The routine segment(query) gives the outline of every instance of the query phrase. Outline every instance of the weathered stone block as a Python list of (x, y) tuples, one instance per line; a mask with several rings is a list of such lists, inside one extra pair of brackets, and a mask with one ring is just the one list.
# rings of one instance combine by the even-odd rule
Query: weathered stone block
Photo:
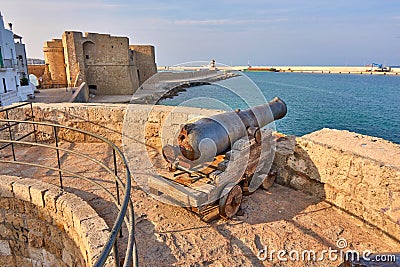
[(295, 147), (296, 143), (296, 138), (297, 137), (288, 135), (289, 136), (280, 137), (277, 139), (276, 144), (276, 152), (281, 154), (284, 155), (292, 155), (294, 152)]
[(20, 180), (13, 183), (12, 185), (15, 198), (17, 198), (25, 201), (30, 202), (31, 200), (29, 189), (32, 185), (37, 184), (39, 184), (40, 183), (36, 180), (30, 179), (26, 178), (28, 179), (20, 179)]
[(0, 226), (0, 237), (4, 239), (9, 239), (12, 235), (13, 233), (11, 229), (12, 229), (12, 225), (8, 223), (1, 223)]
[(74, 262), (75, 263), (73, 254), (71, 254), (68, 250), (64, 249), (62, 251), (62, 259), (64, 263), (68, 266), (74, 266)]
[(51, 188), (45, 192), (44, 197), (45, 205), (45, 209), (53, 213), (56, 213), (57, 211), (56, 202), (59, 197), (60, 197), (64, 194), (63, 190), (53, 187)]
[(385, 220), (385, 225), (383, 229), (388, 233), (390, 234), (399, 240), (400, 240), (400, 221), (394, 222), (390, 220)]
[(44, 196), (45, 192), (49, 189), (49, 186), (44, 184), (39, 184), (39, 183), (37, 184), (33, 184), (30, 188), (30, 192), (31, 202), (35, 205), (39, 207), (44, 207), (45, 205)]
[(29, 258), (28, 248), (27, 244), (24, 243), (19, 241), (20, 240), (11, 240), (9, 241), (11, 249), (13, 252), (15, 256), (17, 256)]
[(29, 247), (28, 251), (29, 253), (29, 258), (38, 262), (43, 262), (44, 258), (43, 257), (43, 250), (44, 249), (40, 248)]
[(40, 248), (42, 247), (44, 243), (43, 242), (43, 233), (41, 233), (29, 231), (28, 236), (29, 243), (29, 247)]
[(277, 174), (275, 182), (282, 185), (289, 185), (290, 183), (291, 177), (292, 179), (291, 173), (288, 169), (284, 168), (277, 167), (279, 166), (277, 164), (276, 166), (274, 162), (273, 169)]
[(0, 254), (0, 266), (7, 266), (11, 265), (12, 266), (16, 265), (15, 259), (14, 256), (11, 255), (7, 256), (1, 256)]
[(0, 197), (0, 208), (2, 211), (7, 210), (9, 209), (10, 205), (10, 201), (12, 201), (12, 198), (6, 198)]
[[(5, 221), (6, 225), (12, 225), (12, 227), (16, 229), (20, 228), (25, 227), (24, 219), (23, 215), (24, 217), (23, 213), (14, 212), (14, 210), (9, 210), (5, 212)], [(23, 205), (22, 202), (21, 205)], [(11, 227), (10, 229), (12, 229)]]
[(99, 256), (104, 247), (105, 241), (108, 237), (110, 233), (108, 230), (100, 230), (100, 227), (99, 230), (95, 231), (88, 231), (86, 236), (87, 244), (87, 248), (88, 246), (90, 252), (88, 256), (91, 262), (95, 262), (96, 260)]
[[(46, 263), (54, 263), (55, 266), (57, 263), (57, 259), (55, 255), (48, 251), (44, 250), (42, 251), (43, 257), (43, 261)], [(50, 264), (50, 266), (52, 265), (54, 264)]]
[(23, 257), (16, 257), (16, 263), (17, 265), (15, 266), (31, 267), (33, 267), (34, 266), (31, 259)]
[(73, 219), (74, 225), (75, 227), (80, 224), (81, 221), (96, 217), (98, 217), (98, 215), (94, 209), (81, 199), (80, 198), (80, 202), (76, 202), (70, 203), (70, 206), (72, 210), (73, 214)]
[(13, 255), (11, 254), (11, 250), (10, 246), (9, 241), (5, 240), (0, 240), (0, 257), (5, 256), (9, 256)]
[(369, 222), (373, 225), (378, 226), (381, 228), (383, 228), (384, 225), (386, 225), (383, 218), (381, 214), (376, 212), (371, 212), (371, 210), (366, 210), (368, 211), (364, 212), (363, 216), (362, 216), (365, 220)]
[(38, 217), (39, 212), (38, 207), (34, 205), (30, 202), (27, 202), (23, 201), (25, 213), (32, 217)]
[(305, 160), (298, 157), (299, 156), (291, 155), (288, 159), (287, 161), (288, 167), (292, 168), (294, 171), (303, 173), (307, 173), (307, 166)]
[(0, 179), (1, 179), (2, 182), (0, 184), (0, 197), (14, 197), (12, 189), (12, 184), (17, 181), (21, 179), (21, 178), (14, 176), (1, 175)]

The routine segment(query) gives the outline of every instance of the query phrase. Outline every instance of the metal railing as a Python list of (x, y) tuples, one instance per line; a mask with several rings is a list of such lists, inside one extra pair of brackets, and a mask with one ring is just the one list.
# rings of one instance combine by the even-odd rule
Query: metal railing
[[(0, 123), (4, 123), (3, 129), (0, 126), (0, 131), (9, 129), (9, 140), (5, 139), (0, 139), (0, 143), (4, 143), (0, 150), (10, 146), (12, 147), (13, 160), (0, 160), (0, 164), (15, 164), (25, 166), (44, 168), (53, 171), (58, 172), (59, 176), (60, 187), (63, 189), (63, 175), (67, 175), (81, 179), (101, 188), (111, 199), (118, 208), (119, 212), (110, 233), (107, 241), (101, 253), (94, 266), (99, 267), (104, 265), (113, 250), (114, 254), (114, 266), (120, 266), (120, 262), (118, 250), (117, 238), (118, 232), (122, 238), (122, 227), (124, 221), (128, 232), (128, 241), (123, 266), (138, 266), (138, 259), (134, 234), (134, 213), (132, 201), (130, 197), (131, 187), (131, 176), (126, 159), (120, 149), (114, 143), (103, 137), (87, 131), (53, 123), (41, 122), (33, 121), (33, 115), (25, 120), (18, 120), (8, 119), (8, 113), (6, 119), (0, 119)], [(65, 148), (59, 147), (59, 129), (77, 132), (97, 139), (106, 144), (112, 149), (114, 169), (109, 168), (106, 164), (86, 154)], [(63, 169), (60, 157), (60, 151), (78, 156), (91, 161), (100, 166), (114, 179), (115, 183), (116, 195), (95, 180), (78, 173)], [(29, 162), (18, 161), (15, 152), (15, 145), (19, 144), (50, 149), (55, 150), (58, 164), (57, 168)], [(37, 126), (46, 127), (51, 127), (53, 132), (55, 145), (51, 145), (43, 143), (38, 143), (36, 135), (37, 131)], [(33, 125), (33, 131), (22, 135), (23, 136), (15, 139), (10, 128), (23, 124)], [(117, 156), (123, 164), (126, 178), (125, 184), (118, 175), (117, 162)], [(34, 142), (30, 141), (22, 141), (20, 140), (34, 134)], [(120, 193), (122, 189), (123, 195), (121, 200)]]
[[(10, 119), (9, 114), (9, 112), (17, 108), (20, 108), (25, 106), (30, 105), (30, 115), (27, 115), (24, 121), (34, 121), (34, 116), (32, 103), (24, 102), (26, 103), (23, 103), (4, 108), (0, 108), (0, 113), (4, 113), (5, 115), (5, 119), (8, 120)], [(12, 123), (8, 122), (4, 125), (0, 127), (0, 133), (3, 131), (8, 130), (9, 139), (14, 141), (14, 138), (12, 134), (12, 129), (13, 127), (18, 125), (18, 123)], [(17, 141), (21, 140), (33, 134), (35, 139), (35, 142), (37, 142), (36, 129), (36, 125), (32, 125), (32, 130), (22, 136), (15, 139)], [(0, 150), (1, 150), (9, 146), (11, 146), (12, 153), (14, 161), (16, 160), (14, 146), (14, 142), (9, 142), (11, 143), (5, 143), (4, 145), (0, 146)]]

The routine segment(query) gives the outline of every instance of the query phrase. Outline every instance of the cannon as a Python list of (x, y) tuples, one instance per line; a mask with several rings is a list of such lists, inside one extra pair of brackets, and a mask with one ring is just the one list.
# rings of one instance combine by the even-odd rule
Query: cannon
[(238, 110), (231, 112), (224, 113), (201, 119), (193, 123), (186, 124), (182, 128), (178, 138), (179, 147), (183, 155), (191, 161), (200, 159), (204, 162), (217, 155), (227, 150), (234, 142), (247, 135), (251, 130), (255, 138), (259, 138), (259, 129), (275, 120), (283, 118), (287, 112), (286, 104), (276, 96), (271, 102), (244, 110), (245, 111)]
[(270, 171), (274, 155), (274, 146), (275, 138), (271, 130), (262, 128), (275, 120), (283, 118), (287, 112), (286, 104), (281, 99), (276, 97), (270, 102), (244, 110), (237, 110), (199, 119), (188, 123), (182, 126), (174, 146), (169, 144), (162, 148), (162, 153), (168, 167), (159, 173), (161, 177), (155, 177), (149, 180), (150, 191), (156, 196), (162, 197), (172, 203), (186, 207), (197, 214), (205, 221), (209, 221), (218, 217), (230, 218), (238, 212), (243, 195), (249, 195), (261, 186), (266, 189), (273, 185), (275, 174)]

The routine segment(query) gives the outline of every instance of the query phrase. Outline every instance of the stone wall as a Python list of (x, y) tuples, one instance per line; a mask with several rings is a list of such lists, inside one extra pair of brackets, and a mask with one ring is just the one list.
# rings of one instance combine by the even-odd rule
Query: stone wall
[[(60, 124), (77, 128), (95, 133), (107, 138), (114, 143), (121, 144), (124, 119), (128, 105), (124, 104), (102, 104), (88, 103), (84, 104), (70, 103), (42, 104), (33, 104), (35, 120), (42, 121), (55, 122)], [(127, 120), (135, 125), (132, 129), (132, 135), (141, 135), (146, 133), (149, 142), (156, 143), (161, 147), (161, 134), (154, 134), (154, 131), (159, 131), (162, 123), (163, 138), (171, 142), (174, 135), (179, 129), (180, 125), (185, 123), (188, 120), (200, 115), (212, 115), (221, 111), (185, 107), (181, 108), (166, 106), (130, 105), (133, 108), (129, 110), (129, 114)], [(59, 133), (60, 138), (70, 141), (79, 142), (96, 142), (96, 139), (90, 138), (79, 133), (68, 130), (60, 130)], [(53, 131), (52, 127), (38, 126), (38, 140), (48, 140), (53, 138)], [(30, 114), (30, 108), (22, 108), (10, 113), (10, 119), (20, 118), (25, 117)], [(16, 133), (19, 137), (32, 129), (25, 125), (21, 125)], [(7, 138), (8, 134), (6, 132), (4, 138)], [(146, 124), (146, 117), (148, 117), (148, 123)]]
[(54, 40), (45, 42), (43, 49), (45, 61), (49, 68), (50, 75), (49, 80), (43, 80), (43, 83), (51, 85), (51, 84), (56, 85), (59, 87), (67, 87), (67, 79), (65, 70), (65, 66), (64, 53), (63, 44), (61, 39), (52, 39)]
[(97, 90), (96, 94), (132, 94), (135, 88), (139, 87), (138, 79), (135, 72), (131, 73), (131, 66), (129, 56), (129, 39), (126, 37), (117, 37), (106, 34), (99, 34), (87, 33), (80, 41), (83, 45), (83, 53), (85, 72), (85, 77), (89, 88), (96, 86)]
[(28, 73), (31, 74), (35, 75), (38, 79), (43, 76), (43, 75), (45, 71), (45, 65), (28, 65)]
[[(278, 136), (277, 148), (273, 168), (277, 173), (277, 182), (316, 196), (333, 204), (339, 208), (380, 229), (400, 241), (400, 160), (398, 156), (400, 152), (400, 146), (378, 138), (368, 137), (346, 131), (330, 130), (322, 130), (302, 137)], [(212, 115), (221, 111), (192, 108), (138, 105), (130, 105), (129, 112), (126, 116), (127, 105), (120, 104), (108, 105), (62, 103), (64, 104), (33, 105), (38, 120), (48, 120), (75, 127), (97, 133), (120, 145), (122, 136), (124, 116), (129, 125), (127, 133), (132, 137), (142, 138), (147, 145), (158, 150), (166, 143), (171, 144), (176, 140), (176, 135), (181, 125), (199, 115)], [(68, 131), (61, 131), (61, 136), (67, 140), (81, 142), (91, 142), (96, 140)], [(51, 138), (53, 133), (51, 129), (39, 128), (41, 139)], [(20, 109), (20, 115), (29, 111)]]
[(110, 232), (107, 225), (85, 201), (73, 194), (65, 192), (55, 186), (32, 179), (23, 179), (19, 177), (0, 175), (0, 266), (92, 266), (100, 254)]
[[(86, 65), (86, 80), (88, 85), (92, 92), (96, 94), (103, 95), (131, 95), (134, 93), (134, 89), (139, 87), (137, 76), (136, 68), (132, 67), (128, 65), (110, 65), (106, 67), (101, 65)], [(130, 79), (133, 75), (134, 79)]]
[(69, 87), (74, 87), (79, 77), (85, 78), (85, 73), (83, 53), (83, 47), (81, 42), (82, 36), (82, 32), (67, 31), (62, 34), (62, 41), (64, 50), (65, 66), (65, 70), (67, 77), (67, 82)]
[(327, 201), (367, 223), (377, 227), (400, 242), (400, 157), (400, 146), (381, 139), (344, 131), (325, 129), (297, 138), (293, 136), (279, 137), (273, 168), (277, 173), (277, 182), (319, 197)]
[(139, 86), (156, 73), (157, 73), (157, 68), (155, 62), (155, 51), (154, 46), (148, 45), (130, 45), (129, 48), (135, 61), (133, 65), (136, 65), (138, 75), (139, 85)]

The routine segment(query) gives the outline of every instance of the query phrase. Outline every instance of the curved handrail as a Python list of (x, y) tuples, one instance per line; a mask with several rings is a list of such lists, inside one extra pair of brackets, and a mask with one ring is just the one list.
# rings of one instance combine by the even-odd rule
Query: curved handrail
[(87, 177), (70, 171), (38, 164), (16, 161), (12, 161), (0, 160), (0, 163), (7, 163), (24, 165), (28, 166), (39, 167), (68, 174), (75, 177), (82, 179), (96, 185), (106, 192), (119, 209), (119, 212), (113, 226), (109, 237), (101, 253), (94, 266), (99, 267), (104, 265), (111, 252), (111, 250), (114, 246), (115, 260), (115, 265), (119, 267), (118, 257), (116, 249), (117, 235), (121, 228), (124, 221), (127, 227), (129, 235), (127, 249), (125, 255), (125, 261), (123, 266), (126, 267), (133, 261), (133, 266), (137, 266), (138, 262), (138, 258), (134, 235), (134, 214), (133, 205), (130, 197), (131, 183), (131, 176), (127, 161), (121, 150), (113, 143), (107, 139), (97, 134), (68, 126), (47, 122), (27, 121), (7, 119), (0, 119), (0, 122), (8, 123), (40, 125), (49, 127), (66, 129), (87, 135), (95, 138), (109, 145), (120, 159), (124, 165), (126, 177), (126, 183), (124, 184), (118, 176), (116, 172), (113, 171), (103, 163), (85, 154), (68, 149), (44, 144), (22, 141), (0, 139), (0, 143), (8, 143), (29, 145), (53, 149), (57, 151), (62, 151), (81, 156), (94, 162), (106, 170), (124, 190), (124, 196), (121, 205), (119, 202), (110, 191), (98, 183)]

